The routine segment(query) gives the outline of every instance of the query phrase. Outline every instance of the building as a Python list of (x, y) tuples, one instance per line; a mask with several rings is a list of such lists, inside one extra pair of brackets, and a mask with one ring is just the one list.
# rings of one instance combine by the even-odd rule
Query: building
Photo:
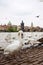
[(21, 26), (21, 30), (24, 31), (24, 23), (22, 19)]
[(8, 26), (6, 25), (0, 25), (0, 31), (5, 32), (7, 31)]
[(33, 32), (33, 22), (31, 22), (30, 32)]
[(19, 26), (21, 25), (17, 26), (17, 31), (21, 30), (21, 26)]

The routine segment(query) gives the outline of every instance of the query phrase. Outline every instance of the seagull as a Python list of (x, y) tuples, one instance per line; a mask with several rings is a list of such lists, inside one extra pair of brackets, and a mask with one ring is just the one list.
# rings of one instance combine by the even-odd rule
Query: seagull
[(38, 18), (39, 18), (39, 15), (35, 16)]

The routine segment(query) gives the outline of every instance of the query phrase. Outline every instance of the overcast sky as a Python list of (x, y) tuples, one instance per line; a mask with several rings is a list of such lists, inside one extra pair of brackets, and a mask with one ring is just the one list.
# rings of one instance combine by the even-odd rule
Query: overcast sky
[[(38, 0), (0, 0), (0, 24), (7, 24), (9, 21), (10, 20), (12, 24), (14, 24), (19, 25), (21, 22), (23, 20), (25, 24), (26, 25), (30, 26), (32, 21), (34, 25), (34, 26), (38, 26), (43, 27), (43, 2), (41, 2)], [(39, 16), (39, 18), (35, 17), (38, 16)]]

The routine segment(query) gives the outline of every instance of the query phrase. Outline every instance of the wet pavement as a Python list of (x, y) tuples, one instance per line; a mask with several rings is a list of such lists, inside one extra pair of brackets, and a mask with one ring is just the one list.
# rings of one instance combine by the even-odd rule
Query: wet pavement
[(19, 51), (18, 52), (18, 53), (13, 54), (15, 55), (11, 55), (5, 56), (0, 50), (0, 65), (43, 65), (43, 47), (39, 46), (38, 47), (34, 47), (25, 49), (23, 49)]

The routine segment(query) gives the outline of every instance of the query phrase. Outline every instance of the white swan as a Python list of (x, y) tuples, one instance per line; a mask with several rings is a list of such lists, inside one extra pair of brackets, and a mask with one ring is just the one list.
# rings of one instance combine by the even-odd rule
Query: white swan
[(4, 50), (4, 54), (12, 54), (12, 53), (21, 49), (23, 45), (23, 31), (19, 31), (18, 34), (18, 40), (14, 40), (14, 42), (6, 47)]

